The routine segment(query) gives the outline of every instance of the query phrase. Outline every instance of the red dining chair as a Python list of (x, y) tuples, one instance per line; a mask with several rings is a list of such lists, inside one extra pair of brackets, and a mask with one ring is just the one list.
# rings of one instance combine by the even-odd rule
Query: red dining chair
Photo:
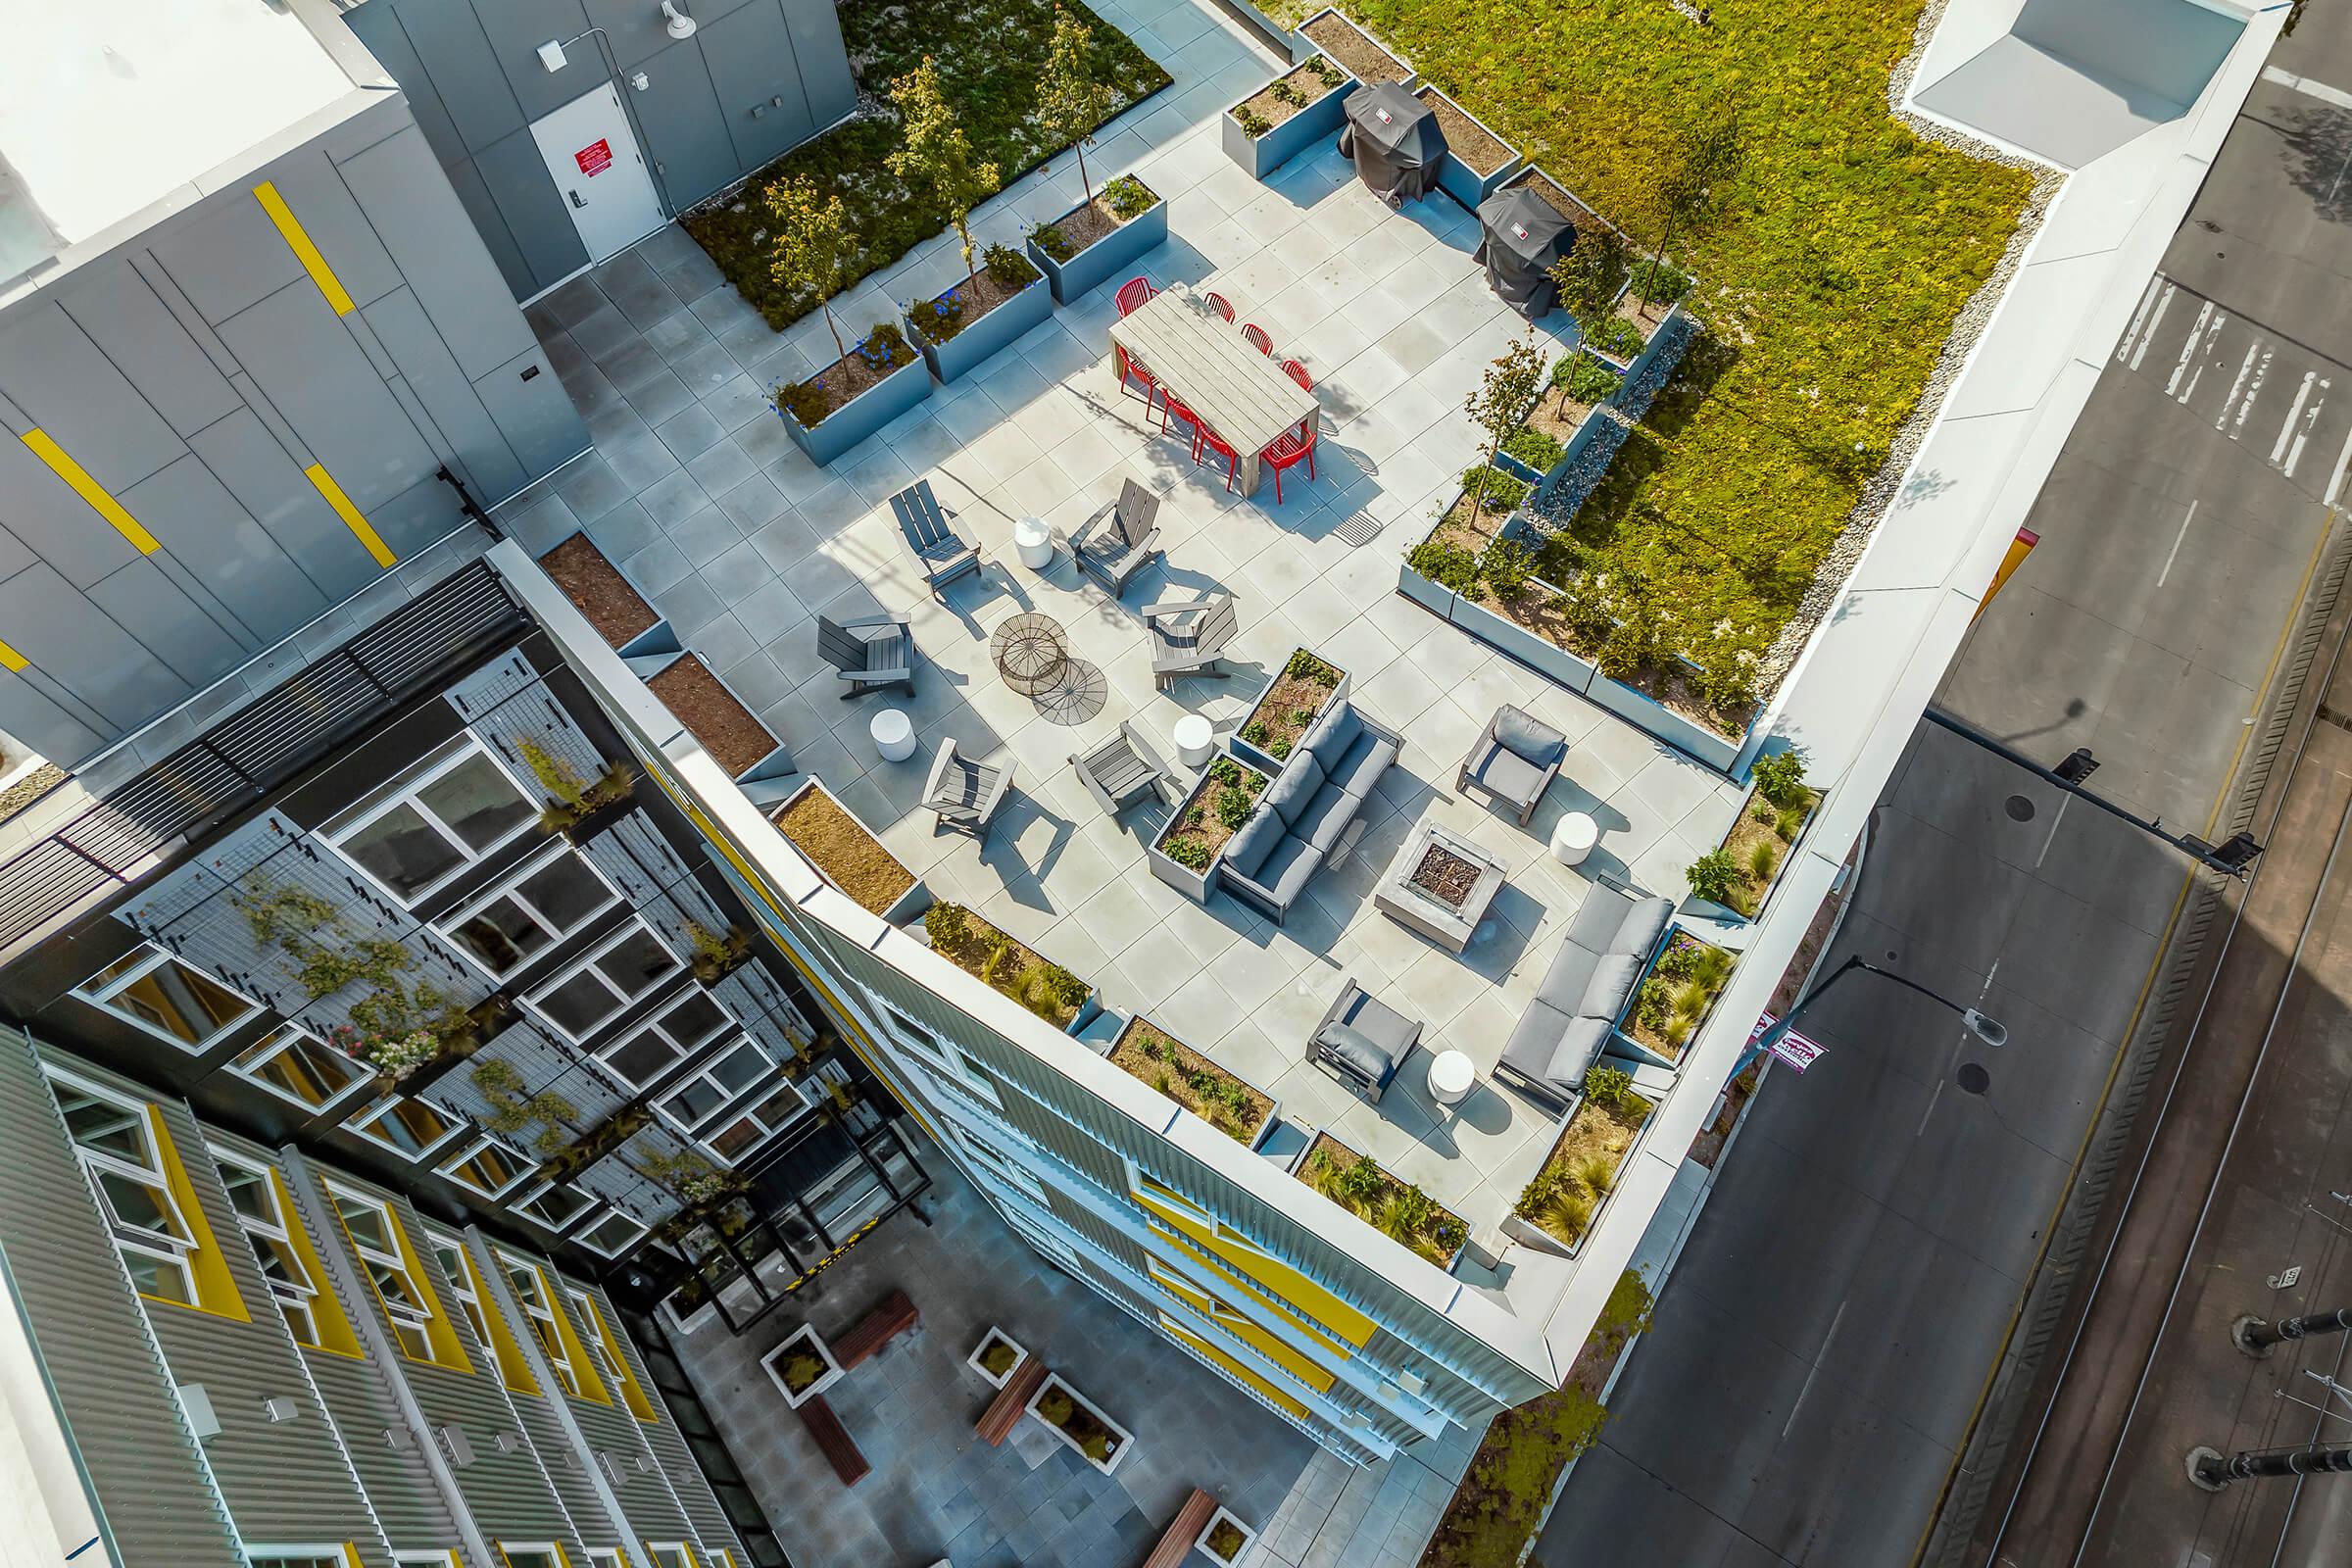
[(1243, 327), (1242, 334), (1247, 341), (1263, 355), (1271, 357), (1273, 352), (1273, 345), (1270, 336), (1265, 330), (1254, 323), (1250, 323)]
[(1301, 389), (1311, 392), (1314, 388), (1309, 374), (1303, 366), (1294, 358), (1283, 361), (1282, 369)]
[(1238, 452), (1204, 424), (1196, 424), (1197, 433), (1194, 452), (1196, 464), (1200, 463), (1206, 455), (1213, 454), (1224, 459), (1228, 466), (1227, 491), (1232, 490), (1238, 477)]
[[(1113, 343), (1114, 368), (1119, 377), (1121, 395), (1138, 397), (1147, 404), (1148, 413), (1161, 394), (1161, 389), (1154, 376), (1139, 362), (1132, 359), (1122, 347)], [(1142, 388), (1139, 392), (1135, 387), (1138, 382)]]
[(1147, 277), (1139, 275), (1122, 284), (1116, 292), (1115, 301), (1119, 317), (1124, 318), (1155, 296), (1157, 291)]
[(1221, 316), (1223, 319), (1230, 323), (1235, 317), (1235, 309), (1231, 302), (1222, 294), (1212, 291), (1204, 295), (1207, 305)]
[(1162, 431), (1169, 431), (1173, 422), (1180, 420), (1188, 424), (1189, 444), (1196, 463), (1198, 459), (1204, 425), (1200, 418), (1171, 391), (1162, 388)]
[(1261, 454), (1262, 459), (1273, 470), (1278, 506), (1282, 500), (1281, 477), (1284, 470), (1301, 461), (1307, 464), (1310, 481), (1315, 475), (1313, 454), (1316, 432), (1308, 431), (1302, 439), (1297, 432), (1287, 432)]

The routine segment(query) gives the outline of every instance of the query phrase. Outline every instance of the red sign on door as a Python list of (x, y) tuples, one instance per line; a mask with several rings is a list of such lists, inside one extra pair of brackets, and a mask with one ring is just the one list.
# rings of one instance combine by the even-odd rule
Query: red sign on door
[(612, 166), (612, 157), (608, 138), (599, 140), (574, 153), (575, 161), (584, 175), (594, 176)]

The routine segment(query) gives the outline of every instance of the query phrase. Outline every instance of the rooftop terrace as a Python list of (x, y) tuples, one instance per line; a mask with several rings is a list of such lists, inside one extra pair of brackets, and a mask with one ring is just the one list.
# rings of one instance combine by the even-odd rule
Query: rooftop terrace
[[(1273, 57), (1203, 5), (1148, 1), (1104, 13), (1130, 31), (1148, 27), (1177, 85), (1108, 138), (1093, 169), (1132, 169), (1169, 201), (1169, 242), (1140, 264), (1153, 280), (1213, 286), (1311, 370), (1324, 413), (1316, 478), (1239, 497), (1118, 390), (1107, 361), (1112, 290), (1099, 289), (825, 469), (793, 448), (764, 392), (832, 359), (821, 319), (773, 334), (678, 230), (667, 230), (540, 302), (532, 318), (600, 445), (507, 520), (524, 547), (542, 552), (581, 526), (813, 774), (941, 899), (960, 903), (1098, 988), (1106, 1006), (1152, 1022), (1280, 1100), (1290, 1152), (1321, 1128), (1468, 1219), (1477, 1254), (1500, 1252), (1502, 1218), (1549, 1151), (1558, 1116), (1492, 1080), (1495, 1060), (1596, 874), (1680, 897), (1685, 865), (1718, 843), (1739, 806), (1736, 787), (1397, 596), (1397, 566), (1483, 446), (1461, 406), (1486, 367), (1526, 325), (1499, 304), (1473, 261), (1475, 222), (1442, 195), (1392, 213), (1325, 143), (1261, 185), (1219, 151), (1215, 111), (1265, 77)], [(1167, 816), (1164, 803), (1105, 817), (1067, 760), (1130, 720), (1170, 762), (1177, 718), (1204, 713), (1223, 741), (1298, 646), (1348, 670), (1359, 710), (1404, 741), (1365, 810), (1363, 838), (1277, 926), (1220, 893), (1200, 906), (1151, 875), (1144, 850)], [(1457, 1108), (1436, 1103), (1418, 1052), (1379, 1106), (1360, 1103), (1306, 1060), (1309, 1036), (1348, 977), (1423, 1026), (1423, 1046), (1470, 1055), (1479, 1084)], [(1459, 957), (1376, 909), (1373, 884), (1425, 814), (1465, 834), (1503, 865), (1507, 883)], [(1013, 523), (1036, 514), (1063, 537), (1132, 477), (1158, 493), (1163, 554), (1115, 602), (1077, 573), (1065, 547), (1042, 572), (1018, 564)], [(1523, 706), (1571, 739), (1566, 764), (1528, 824), (1452, 790), (1455, 768), (1497, 705)], [(1220, 588), (1239, 600), (1233, 677), (1154, 691), (1140, 606)], [(812, 620), (907, 612), (920, 654), (915, 694), (841, 702)], [(1015, 694), (989, 662), (989, 634), (1024, 611), (1058, 620), (1091, 687), (1073, 713)], [(983, 842), (940, 831), (918, 804), (937, 748), (952, 737), (959, 755), (1013, 770), (1014, 793)], [(987, 568), (931, 596), (891, 516), (889, 496), (923, 478), (980, 545)], [(836, 303), (847, 332), (944, 287), (961, 271), (953, 246), (936, 240)], [(1077, 202), (1076, 168), (1054, 167), (990, 203), (974, 225), (982, 240), (1011, 238)], [(1546, 851), (1552, 823), (1574, 809), (1600, 823), (1598, 851), (1572, 870)], [(885, 704), (906, 710), (920, 744), (907, 761), (882, 761), (866, 727)]]

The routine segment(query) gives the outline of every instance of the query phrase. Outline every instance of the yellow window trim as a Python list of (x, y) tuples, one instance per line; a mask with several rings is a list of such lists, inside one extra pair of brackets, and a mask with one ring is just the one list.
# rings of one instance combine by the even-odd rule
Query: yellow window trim
[(328, 305), (339, 317), (351, 314), (356, 308), (355, 303), (303, 226), (293, 214), (272, 182), (265, 181), (254, 187), (254, 194), (290, 249), (312, 278)]
[(508, 1391), (540, 1397), (541, 1391), (513, 1331), (490, 1294), (470, 1249), (461, 1246), (460, 1250), (475, 1299), (481, 1310), (491, 1343), (489, 1348), (503, 1385)]
[(144, 1106), (168, 1188), (189, 1229), (191, 1241), (187, 1261), (198, 1300), (190, 1303), (139, 1293), (146, 1299), (248, 1324), (253, 1320), (174, 1146), (160, 1107), (150, 1103)]
[(1252, 1280), (1299, 1313), (1318, 1322), (1336, 1339), (1359, 1347), (1368, 1341), (1377, 1326), (1375, 1321), (1228, 1226), (1195, 1218), (1193, 1205), (1146, 1179), (1139, 1179), (1133, 1196), (1139, 1204)]
[(580, 1387), (580, 1397), (594, 1403), (610, 1406), (612, 1400), (574, 1328), (560, 1292), (553, 1288), (545, 1270), (528, 1258), (502, 1252), (502, 1256), (511, 1266), (528, 1269), (537, 1281), (544, 1299), (552, 1311), (559, 1342)]
[[(427, 1312), (426, 1337), (433, 1353), (428, 1359), (412, 1356), (393, 1340), (394, 1349), (405, 1360), (438, 1367), (470, 1376), (474, 1370), (444, 1305), (422, 1266), (396, 1209), (387, 1200), (368, 1199), (381, 1206), (399, 1253), (402, 1267), (421, 1298)], [(344, 1229), (346, 1246), (365, 1278), (366, 1266), (338, 1212), (338, 1224)], [(367, 1280), (388, 1324), (391, 1316), (371, 1277)]]
[(280, 1173), (272, 1166), (267, 1172), (287, 1236), (316, 1291), (311, 1302), (311, 1314), (318, 1331), (318, 1343), (307, 1348), (354, 1359), (364, 1359), (364, 1350), (338, 1298), (333, 1294), (326, 1271)]
[(611, 1363), (617, 1371), (621, 1385), (620, 1393), (623, 1401), (634, 1417), (643, 1424), (659, 1425), (658, 1414), (641, 1386), (612, 1330), (603, 1317), (601, 1309), (593, 1297), (581, 1297), (592, 1327), (606, 1348)]
[(91, 476), (43, 430), (36, 428), (26, 431), (21, 439), (42, 462), (142, 555), (151, 555), (161, 548), (158, 540), (127, 513), (118, 500)]
[[(571, 1568), (570, 1560), (563, 1542), (559, 1540), (551, 1540), (546, 1544), (564, 1568)], [(507, 1544), (503, 1540), (493, 1544), (508, 1568), (514, 1568), (513, 1559), (509, 1553)], [(539, 1550), (537, 1544), (523, 1543), (518, 1544), (519, 1548), (528, 1551)]]
[(304, 469), (304, 473), (380, 567), (388, 568), (396, 564), (398, 559), (322, 465), (314, 463)]
[(1357, 1348), (1335, 1338), (1331, 1330), (1305, 1313), (1298, 1304), (1270, 1293), (1218, 1256), (1164, 1226), (1152, 1222), (1153, 1230), (1216, 1274), (1220, 1281), (1269, 1308), (1339, 1357), (1351, 1360)]
[(1158, 1320), (1163, 1332), (1197, 1351), (1231, 1376), (1302, 1421), (1312, 1419), (1309, 1410), (1301, 1401), (1278, 1389), (1236, 1358), (1162, 1315)]
[(365, 1568), (355, 1543), (347, 1542), (342, 1544), (341, 1550), (347, 1568)]

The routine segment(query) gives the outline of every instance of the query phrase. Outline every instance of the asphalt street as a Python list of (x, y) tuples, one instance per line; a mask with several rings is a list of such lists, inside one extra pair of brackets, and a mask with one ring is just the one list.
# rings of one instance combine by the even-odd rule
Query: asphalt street
[[(2177, 854), (1937, 729), (1922, 728), (1883, 804), (1868, 863), (1831, 961), (1856, 952), (2004, 1020), (2012, 1038), (1998, 1054), (1973, 1043), (1948, 1013), (1894, 987), (1851, 980), (1807, 1014), (1807, 1032), (1829, 1049), (1808, 1073), (1769, 1078), (1612, 1401), (1612, 1419), (1575, 1473), (1534, 1554), (1547, 1568), (1654, 1561), (1682, 1568), (1895, 1568), (1912, 1561), (1964, 1446), (2024, 1289), (2164, 946), (2187, 874)], [(2352, 79), (2352, 22), (2317, 7), (2271, 64), (2294, 81), (2258, 86), (2028, 519), (2042, 543), (1982, 619), (1943, 686), (1941, 707), (2048, 763), (2087, 745), (2101, 761), (2095, 791), (2181, 829), (2204, 831), (2230, 784), (2279, 650), (2305, 597), (2352, 435), (2352, 93), (2312, 90)], [(1990, 1091), (1972, 1097), (1953, 1081), (1963, 1059), (1989, 1067)]]

